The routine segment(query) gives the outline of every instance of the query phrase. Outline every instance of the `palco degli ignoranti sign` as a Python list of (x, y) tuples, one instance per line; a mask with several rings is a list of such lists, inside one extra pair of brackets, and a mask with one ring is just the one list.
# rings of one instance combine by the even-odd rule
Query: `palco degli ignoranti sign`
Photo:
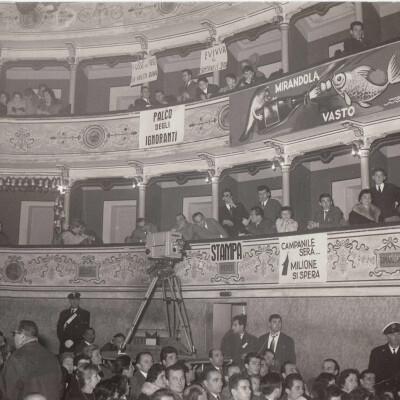
[(279, 241), (280, 251), (279, 284), (298, 284), (319, 283), (327, 281), (327, 237), (326, 233), (314, 233), (316, 234), (298, 236), (280, 237)]

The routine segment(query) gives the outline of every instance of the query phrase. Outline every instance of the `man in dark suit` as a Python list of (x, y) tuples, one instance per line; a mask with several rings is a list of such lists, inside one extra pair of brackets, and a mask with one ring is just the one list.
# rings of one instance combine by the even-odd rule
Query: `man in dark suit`
[(135, 100), (135, 105), (134, 109), (137, 110), (144, 110), (152, 106), (152, 104), (150, 101), (150, 92), (148, 87), (144, 86), (141, 89), (141, 97)]
[(250, 212), (250, 216), (248, 220), (243, 219), (243, 223), (247, 228), (247, 229), (250, 234), (255, 236), (268, 234), (273, 232), (273, 221), (269, 218), (264, 216), (264, 211), (258, 206), (253, 206)]
[(257, 187), (258, 201), (257, 207), (258, 206), (263, 210), (265, 218), (269, 218), (274, 224), (276, 220), (280, 215), (281, 205), (279, 201), (271, 198), (271, 192), (268, 186), (264, 185), (260, 185)]
[(220, 348), (226, 358), (232, 358), (234, 362), (244, 369), (244, 359), (247, 354), (257, 350), (257, 338), (246, 331), (246, 325), (247, 319), (245, 314), (236, 315), (232, 320), (232, 329), (226, 333), (222, 340)]
[(199, 78), (198, 79), (198, 85), (197, 96), (198, 100), (204, 100), (208, 99), (217, 95), (219, 91), (219, 87), (218, 86), (213, 84), (209, 84), (208, 79), (205, 77), (201, 77)]
[(346, 39), (344, 43), (344, 51), (345, 55), (353, 54), (354, 53), (365, 50), (368, 46), (364, 39), (363, 23), (359, 21), (354, 21), (351, 23), (350, 30), (351, 38)]
[(230, 189), (225, 189), (223, 192), (223, 200), (225, 204), (219, 208), (219, 221), (224, 228), (227, 232), (230, 237), (235, 237), (239, 235), (248, 232), (243, 224), (242, 220), (248, 218), (248, 214), (243, 204), (238, 202), (234, 202), (232, 197), (232, 193)]
[(74, 347), (83, 339), (83, 334), (90, 325), (90, 312), (87, 311), (79, 307), (80, 297), (80, 293), (74, 292), (68, 295), (71, 307), (61, 312), (57, 324), (57, 335), (60, 342), (60, 346), (59, 350), (60, 354), (66, 351), (74, 351)]
[(224, 356), (221, 350), (219, 349), (214, 348), (209, 351), (209, 359), (211, 363), (211, 365), (223, 375), (224, 371), (223, 372)]
[(337, 207), (333, 205), (332, 197), (328, 194), (325, 193), (320, 195), (319, 203), (320, 207), (314, 216), (313, 220), (308, 222), (308, 229), (323, 228), (328, 228), (339, 227), (345, 225), (345, 222), (342, 211)]
[(193, 79), (191, 70), (187, 69), (186, 69), (182, 71), (182, 77), (184, 84), (180, 87), (178, 100), (181, 102), (185, 102), (192, 101), (196, 100), (198, 85)]
[(393, 221), (400, 220), (398, 210), (398, 206), (400, 203), (400, 188), (393, 184), (385, 182), (387, 175), (385, 170), (381, 168), (375, 168), (372, 177), (374, 184), (371, 188), (372, 196), (372, 203), (380, 209), (382, 218), (389, 222)]
[(76, 355), (82, 353), (85, 347), (93, 344), (95, 340), (95, 331), (93, 328), (89, 327), (85, 331), (83, 335), (83, 340), (76, 344), (74, 350)]
[(224, 229), (214, 218), (205, 218), (201, 212), (197, 212), (192, 216), (193, 222), (194, 220), (194, 225), (193, 229), (194, 239), (208, 239), (227, 238), (228, 236), (227, 232)]
[(172, 228), (172, 231), (181, 232), (183, 240), (193, 240), (194, 238), (194, 234), (193, 230), (194, 226), (193, 224), (188, 222), (185, 215), (181, 213), (180, 213), (175, 216), (176, 223), (175, 227)]
[(204, 371), (202, 375), (202, 384), (206, 390), (207, 394), (207, 400), (228, 400), (223, 397), (221, 393), (223, 389), (223, 378), (222, 373), (213, 367), (207, 367)]
[(258, 354), (264, 354), (267, 348), (275, 352), (274, 366), (275, 370), (279, 371), (283, 363), (290, 360), (294, 365), (296, 362), (295, 345), (293, 339), (281, 331), (282, 325), (282, 319), (280, 315), (276, 314), (272, 314), (269, 318), (269, 324), (270, 332), (259, 337), (258, 342)]
[(376, 377), (376, 390), (390, 390), (396, 388), (400, 380), (400, 323), (396, 322), (392, 322), (383, 329), (383, 334), (386, 335), (387, 343), (377, 347), (372, 350), (370, 356), (368, 369), (374, 373)]
[(148, 372), (153, 364), (153, 358), (150, 352), (139, 352), (136, 357), (136, 368), (135, 372), (133, 376), (130, 380), (131, 392), (131, 399), (138, 399), (141, 392), (143, 386), (146, 381)]

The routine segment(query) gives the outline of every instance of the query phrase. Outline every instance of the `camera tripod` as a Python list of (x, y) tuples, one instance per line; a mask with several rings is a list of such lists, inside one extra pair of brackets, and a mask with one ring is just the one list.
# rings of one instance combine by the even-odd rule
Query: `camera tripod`
[[(121, 349), (124, 349), (131, 339), (135, 331), (148, 303), (153, 296), (157, 283), (161, 281), (162, 296), (164, 305), (164, 309), (169, 337), (172, 337), (178, 341), (179, 325), (181, 325), (187, 344), (189, 354), (192, 355), (196, 352), (194, 347), (189, 323), (181, 291), (181, 284), (179, 279), (173, 269), (175, 263), (180, 260), (165, 258), (152, 260), (152, 264), (148, 271), (150, 274), (154, 274), (151, 282), (144, 297), (125, 340), (121, 346)], [(170, 298), (167, 296), (170, 290)]]

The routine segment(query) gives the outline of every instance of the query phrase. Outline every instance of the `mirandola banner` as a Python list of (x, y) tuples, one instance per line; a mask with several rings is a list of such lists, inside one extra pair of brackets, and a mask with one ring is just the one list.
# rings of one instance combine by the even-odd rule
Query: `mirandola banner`
[(327, 282), (327, 233), (317, 233), (310, 235), (280, 237), (279, 243), (280, 251), (279, 284), (305, 284), (319, 282)]
[(139, 147), (140, 148), (150, 148), (176, 144), (182, 142), (184, 137), (185, 105), (178, 105), (180, 106), (169, 107), (158, 109), (144, 111), (140, 112)]

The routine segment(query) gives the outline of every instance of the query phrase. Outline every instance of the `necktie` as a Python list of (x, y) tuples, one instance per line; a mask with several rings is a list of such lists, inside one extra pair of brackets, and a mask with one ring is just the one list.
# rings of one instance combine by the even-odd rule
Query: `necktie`
[(382, 194), (382, 187), (380, 184), (379, 189), (379, 193)]
[(271, 341), (269, 349), (273, 351), (274, 351), (275, 347), (276, 337), (277, 335), (273, 336), (272, 337), (272, 341)]
[(71, 309), (71, 314), (74, 314), (76, 311), (76, 309)]
[(329, 211), (325, 210), (324, 211), (324, 221), (326, 220), (327, 212)]

